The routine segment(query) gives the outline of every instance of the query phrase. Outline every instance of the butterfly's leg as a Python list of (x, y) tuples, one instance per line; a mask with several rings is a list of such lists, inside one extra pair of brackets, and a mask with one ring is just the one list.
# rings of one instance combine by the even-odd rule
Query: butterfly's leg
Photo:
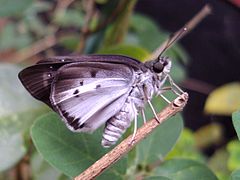
[[(182, 95), (185, 92), (178, 85), (174, 83), (174, 81), (172, 80), (172, 78), (170, 77), (170, 75), (167, 76), (168, 79), (169, 79), (169, 82), (171, 84), (172, 87), (172, 90), (175, 94), (180, 95), (174, 88), (176, 88)], [(173, 87), (175, 87), (173, 88)]]
[(144, 86), (143, 91), (144, 92), (142, 92), (145, 99), (146, 101), (147, 99), (148, 104), (149, 104), (152, 111), (157, 121), (160, 123), (160, 122), (159, 118), (158, 118), (154, 108), (153, 109), (153, 105), (152, 105), (150, 100), (149, 99), (148, 95), (147, 91), (148, 93), (147, 86)]
[(163, 93), (164, 93), (170, 90), (175, 94), (178, 96), (181, 95), (174, 90), (176, 89), (174, 89), (170, 86), (165, 87), (161, 88), (159, 93), (157, 94), (160, 96), (168, 103), (170, 103), (170, 102), (164, 95), (163, 97)]
[(172, 102), (170, 101), (164, 96), (162, 95), (164, 94), (160, 94), (160, 96), (169, 104)]
[(172, 87), (170, 86), (165, 87), (161, 88), (161, 89), (158, 94), (160, 96), (169, 104), (172, 102), (166, 98), (163, 94), (164, 93), (170, 90), (172, 90)]
[(172, 90), (172, 87), (170, 86), (165, 86), (167, 87), (162, 87), (161, 89), (161, 93), (164, 93), (170, 90)]
[(145, 114), (144, 109), (141, 109), (141, 110), (142, 117), (145, 125), (146, 122), (146, 118)]
[(132, 104), (132, 108), (134, 116), (134, 130), (130, 143), (130, 145), (133, 143), (136, 135), (137, 129), (137, 110), (133, 102)]
[(152, 105), (150, 100), (147, 101), (150, 106), (151, 109), (157, 121), (160, 123), (160, 121), (156, 113), (154, 107), (153, 109), (153, 105)]
[(135, 112), (134, 119), (134, 130), (131, 140), (130, 144), (132, 144), (134, 142), (137, 130), (137, 115)]

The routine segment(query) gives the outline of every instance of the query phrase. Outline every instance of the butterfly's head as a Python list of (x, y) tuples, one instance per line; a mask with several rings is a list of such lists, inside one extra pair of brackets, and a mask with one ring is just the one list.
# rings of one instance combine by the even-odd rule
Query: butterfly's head
[(164, 74), (168, 74), (170, 72), (171, 66), (171, 60), (167, 57), (159, 57), (158, 59), (151, 61), (146, 62), (145, 65), (153, 72), (157, 74), (164, 73)]

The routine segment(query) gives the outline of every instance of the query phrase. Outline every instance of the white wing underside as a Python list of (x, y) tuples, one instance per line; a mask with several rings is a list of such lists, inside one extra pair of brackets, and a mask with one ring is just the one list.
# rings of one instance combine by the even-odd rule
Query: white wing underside
[(77, 63), (74, 64), (63, 66), (59, 71), (51, 90), (51, 100), (54, 107), (59, 113), (70, 130), (80, 132), (92, 132), (107, 121), (110, 118), (116, 114), (121, 108), (125, 102), (132, 87), (134, 80), (133, 71), (127, 66), (118, 64), (118, 65), (107, 63), (97, 63), (97, 68), (95, 63)]

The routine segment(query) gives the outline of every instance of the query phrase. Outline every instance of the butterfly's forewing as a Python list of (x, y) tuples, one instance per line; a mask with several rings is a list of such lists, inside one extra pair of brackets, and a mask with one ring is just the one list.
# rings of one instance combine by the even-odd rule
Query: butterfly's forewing
[(56, 72), (62, 65), (63, 64), (61, 64), (56, 63), (52, 65), (44, 64), (35, 65), (27, 68), (23, 70), (19, 73), (19, 78), (24, 86), (30, 93), (35, 98), (44, 102), (50, 106), (51, 106), (49, 98), (51, 89), (51, 84), (55, 76)]
[(86, 132), (94, 130), (104, 123), (111, 117), (115, 115), (122, 107), (132, 87), (134, 80), (133, 69), (126, 65), (122, 64), (115, 65), (117, 64), (106, 62), (88, 62), (78, 62), (65, 65), (60, 68), (57, 73), (52, 84), (52, 89), (50, 98), (52, 104), (72, 131), (84, 131)]
[(41, 60), (35, 65), (32, 66), (25, 69), (19, 73), (19, 78), (24, 86), (29, 91), (31, 95), (37, 99), (42, 101), (49, 105), (51, 107), (52, 107), (49, 99), (51, 90), (51, 85), (55, 76), (57, 70), (64, 65), (73, 63), (78, 62), (104, 62), (112, 64), (124, 64), (133, 68), (134, 69), (138, 69), (140, 68), (142, 63), (132, 58), (116, 55), (86, 55), (82, 56), (58, 56)]

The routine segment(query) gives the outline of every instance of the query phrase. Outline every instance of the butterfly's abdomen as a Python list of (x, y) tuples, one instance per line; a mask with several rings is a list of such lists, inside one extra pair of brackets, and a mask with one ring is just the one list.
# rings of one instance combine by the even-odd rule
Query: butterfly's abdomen
[(134, 114), (133, 105), (132, 107), (131, 102), (126, 102), (120, 111), (114, 116), (107, 121), (105, 127), (103, 134), (102, 142), (102, 146), (106, 148), (111, 146), (115, 144), (122, 135), (131, 124), (132, 119), (133, 121)]
[(137, 82), (137, 86), (133, 87), (126, 101), (120, 111), (106, 122), (105, 128), (103, 133), (102, 144), (103, 147), (109, 147), (115, 144), (117, 141), (131, 124), (132, 120), (137, 117), (138, 112), (143, 108), (145, 103), (147, 99), (151, 99), (154, 92), (154, 89), (152, 79), (152, 75), (146, 74), (142, 74), (138, 77)]

